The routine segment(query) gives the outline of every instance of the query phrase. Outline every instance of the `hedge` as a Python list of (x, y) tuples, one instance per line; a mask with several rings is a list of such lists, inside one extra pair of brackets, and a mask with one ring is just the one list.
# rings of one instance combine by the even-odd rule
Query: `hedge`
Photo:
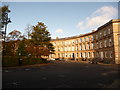
[[(39, 58), (29, 57), (20, 57), (20, 58), (16, 56), (5, 56), (4, 59), (4, 67), (6, 67), (19, 66), (20, 64), (23, 65), (29, 65), (36, 64), (47, 63), (47, 61), (48, 60)], [(21, 59), (23, 60), (20, 60)]]

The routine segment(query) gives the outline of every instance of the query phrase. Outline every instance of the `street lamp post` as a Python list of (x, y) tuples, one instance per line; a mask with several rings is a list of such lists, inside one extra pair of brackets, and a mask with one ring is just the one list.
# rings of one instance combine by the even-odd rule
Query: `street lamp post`
[(6, 37), (7, 25), (8, 23), (12, 23), (11, 22), (10, 18), (8, 18), (8, 12), (9, 14), (10, 10), (8, 10), (2, 13), (3, 18), (2, 21), (3, 26), (4, 24), (5, 29), (3, 37), (4, 37), (3, 46), (3, 51), (2, 56), (3, 54), (2, 59), (2, 66), (4, 66), (4, 60), (5, 48), (5, 41)]

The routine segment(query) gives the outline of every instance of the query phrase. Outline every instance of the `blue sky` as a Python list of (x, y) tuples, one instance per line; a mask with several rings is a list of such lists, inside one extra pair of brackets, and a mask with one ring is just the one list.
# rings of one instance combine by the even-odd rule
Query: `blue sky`
[(25, 34), (25, 29), (27, 26), (27, 24), (33, 25), (32, 26), (37, 24), (37, 22), (43, 22), (47, 26), (52, 38), (60, 37), (60, 38), (64, 37), (68, 37), (83, 34), (89, 32), (90, 32), (94, 29), (95, 29), (101, 25), (105, 24), (108, 21), (112, 19), (117, 19), (118, 11), (118, 3), (116, 2), (5, 2), (1, 4), (4, 5), (9, 5), (11, 12), (9, 15), (12, 21), (13, 22), (8, 25), (7, 33), (8, 33), (14, 30), (18, 30)]

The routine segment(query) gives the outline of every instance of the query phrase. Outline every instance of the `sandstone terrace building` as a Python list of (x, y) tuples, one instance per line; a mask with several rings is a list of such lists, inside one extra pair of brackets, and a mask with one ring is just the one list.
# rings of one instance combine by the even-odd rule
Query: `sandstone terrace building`
[(97, 28), (97, 30), (95, 30), (89, 33), (83, 34), (77, 36), (62, 38), (52, 39), (51, 42), (54, 46), (55, 50), (55, 54), (52, 54), (48, 57), (51, 58), (58, 58), (68, 60), (72, 60), (70, 59), (76, 60), (80, 60), (84, 59), (88, 60), (89, 59), (93, 60), (94, 58), (98, 58), (103, 61), (106, 60), (108, 60), (116, 64), (120, 64), (120, 19), (115, 19), (111, 20), (105, 24)]

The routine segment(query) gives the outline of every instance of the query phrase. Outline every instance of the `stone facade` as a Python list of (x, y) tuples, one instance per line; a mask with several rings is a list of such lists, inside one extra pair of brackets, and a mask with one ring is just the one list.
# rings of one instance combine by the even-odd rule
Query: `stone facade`
[(62, 59), (63, 58), (67, 60), (71, 59), (78, 60), (82, 58), (88, 58), (86, 59), (97, 58), (101, 58), (99, 59), (103, 60), (107, 59), (112, 61), (117, 64), (120, 64), (120, 19), (114, 19), (101, 26), (96, 29), (98, 30), (93, 30), (92, 32), (71, 37), (63, 38), (52, 39), (51, 42), (54, 46), (55, 50), (55, 54), (52, 54), (48, 57), (51, 58), (58, 58)]

